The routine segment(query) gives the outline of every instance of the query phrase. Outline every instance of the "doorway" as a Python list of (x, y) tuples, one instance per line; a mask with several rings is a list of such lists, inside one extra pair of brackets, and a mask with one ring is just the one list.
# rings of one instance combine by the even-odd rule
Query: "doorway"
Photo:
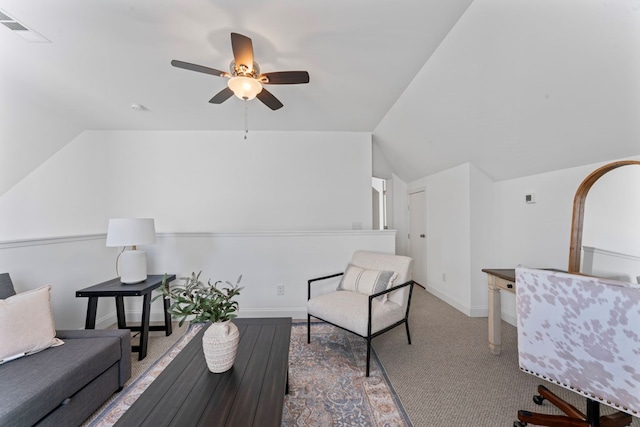
[(420, 286), (425, 287), (427, 283), (427, 267), (426, 262), (427, 250), (426, 227), (426, 192), (423, 190), (415, 192), (409, 194), (409, 223), (408, 246), (409, 256), (413, 258), (413, 278)]
[(384, 179), (373, 177), (372, 180), (372, 210), (373, 214), (372, 221), (372, 230), (387, 230), (386, 199), (386, 182)]

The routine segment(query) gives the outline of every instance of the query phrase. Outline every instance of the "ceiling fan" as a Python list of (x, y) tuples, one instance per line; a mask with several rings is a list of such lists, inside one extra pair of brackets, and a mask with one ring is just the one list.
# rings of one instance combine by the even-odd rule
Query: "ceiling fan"
[(234, 58), (230, 65), (230, 73), (211, 68), (177, 60), (172, 60), (171, 64), (176, 67), (221, 77), (228, 78), (227, 87), (216, 94), (209, 102), (215, 104), (221, 104), (234, 94), (241, 99), (248, 100), (256, 97), (267, 106), (273, 110), (280, 109), (283, 105), (273, 94), (262, 86), (266, 84), (296, 84), (309, 83), (309, 75), (307, 71), (285, 71), (265, 73), (260, 74), (260, 67), (254, 59), (252, 40), (247, 36), (231, 32), (231, 42)]

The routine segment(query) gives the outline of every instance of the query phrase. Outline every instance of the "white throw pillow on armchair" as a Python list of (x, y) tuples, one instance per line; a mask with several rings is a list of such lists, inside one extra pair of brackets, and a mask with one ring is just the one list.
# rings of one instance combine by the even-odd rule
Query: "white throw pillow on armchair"
[(64, 344), (61, 340), (54, 337), (56, 333), (51, 311), (50, 296), (51, 285), (47, 285), (34, 290), (20, 293), (0, 301), (0, 364), (24, 356), (38, 352), (50, 347)]
[(394, 281), (397, 277), (399, 273), (392, 271), (383, 271), (363, 268), (352, 264), (349, 264), (338, 286), (338, 290), (346, 290), (367, 295), (371, 295), (387, 289), (392, 286)]

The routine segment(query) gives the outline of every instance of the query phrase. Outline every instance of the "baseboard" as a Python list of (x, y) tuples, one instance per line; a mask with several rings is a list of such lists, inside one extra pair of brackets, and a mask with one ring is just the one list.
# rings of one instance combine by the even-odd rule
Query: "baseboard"
[(435, 296), (454, 308), (468, 316), (471, 316), (471, 312), (469, 307), (453, 299), (447, 295), (430, 286), (427, 283), (426, 289), (428, 292)]
[(517, 326), (517, 318), (516, 313), (503, 311), (501, 313), (502, 320), (508, 323), (513, 326)]
[[(117, 317), (115, 311), (105, 316), (96, 320), (96, 329), (105, 329), (117, 324)], [(135, 324), (139, 324), (142, 317), (142, 313), (139, 309), (134, 311), (126, 311), (125, 315), (127, 323)], [(159, 322), (164, 323), (164, 311), (161, 309), (152, 309), (150, 313), (150, 322), (154, 323)]]
[[(475, 307), (469, 307), (457, 301), (429, 286), (425, 289), (430, 293), (456, 309), (470, 317), (488, 317), (488, 307), (477, 306)], [(501, 319), (513, 326), (517, 326), (517, 320), (516, 313), (514, 312), (503, 309), (501, 313)]]

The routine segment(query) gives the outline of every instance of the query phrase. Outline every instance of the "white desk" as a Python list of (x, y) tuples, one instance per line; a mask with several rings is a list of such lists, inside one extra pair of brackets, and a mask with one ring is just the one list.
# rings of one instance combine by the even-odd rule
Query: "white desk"
[(500, 291), (506, 291), (515, 294), (516, 290), (515, 273), (515, 269), (482, 269), (483, 272), (487, 273), (488, 281), (488, 331), (489, 349), (493, 354), (498, 355), (501, 353), (501, 300)]

